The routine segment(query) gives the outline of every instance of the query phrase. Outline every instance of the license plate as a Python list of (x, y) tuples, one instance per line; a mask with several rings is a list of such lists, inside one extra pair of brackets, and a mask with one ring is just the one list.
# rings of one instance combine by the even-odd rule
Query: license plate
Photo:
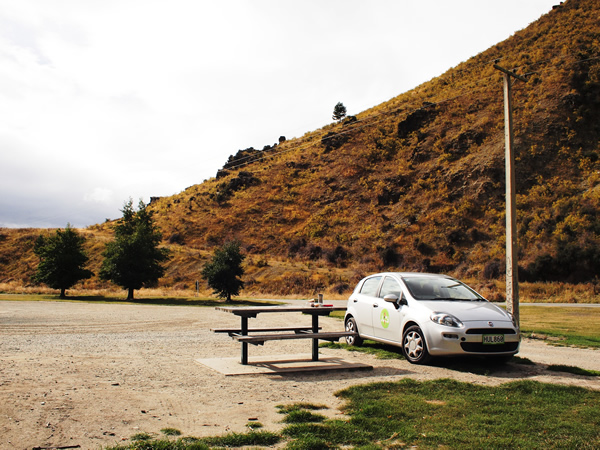
[(500, 344), (504, 344), (504, 335), (500, 334), (498, 335), (483, 335), (483, 344), (494, 345)]

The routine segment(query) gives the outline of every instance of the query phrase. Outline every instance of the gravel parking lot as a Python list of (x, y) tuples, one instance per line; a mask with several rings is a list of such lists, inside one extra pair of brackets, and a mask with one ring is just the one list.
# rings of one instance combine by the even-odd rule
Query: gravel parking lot
[[(373, 365), (373, 371), (312, 373), (281, 375), (248, 375), (227, 377), (194, 361), (200, 358), (239, 358), (239, 344), (225, 335), (210, 333), (210, 327), (234, 327), (239, 325), (238, 317), (209, 308), (68, 302), (38, 302), (0, 301), (0, 448), (62, 447), (79, 445), (82, 449), (97, 449), (106, 445), (120, 443), (139, 432), (159, 433), (162, 428), (172, 427), (189, 436), (204, 436), (246, 431), (248, 422), (256, 420), (272, 431), (282, 427), (275, 405), (299, 402), (310, 402), (330, 406), (325, 413), (333, 417), (340, 414), (341, 403), (332, 393), (351, 385), (410, 377), (418, 380), (449, 378), (481, 384), (499, 384), (522, 378), (600, 389), (599, 377), (587, 377), (547, 371), (546, 364), (563, 364), (600, 371), (599, 351), (552, 347), (537, 341), (523, 341), (519, 356), (533, 360), (534, 365), (510, 364), (488, 376), (453, 370), (439, 363), (434, 366), (414, 366), (403, 360), (378, 360), (369, 355), (332, 349), (321, 349), (322, 356), (333, 356)], [(263, 346), (250, 346), (250, 356), (311, 353), (308, 340), (268, 342)], [(267, 318), (251, 319), (253, 325), (289, 326), (291, 314), (269, 314)], [(342, 323), (334, 318), (322, 318), (323, 331), (341, 330)], [(298, 314), (298, 320), (307, 319)]]

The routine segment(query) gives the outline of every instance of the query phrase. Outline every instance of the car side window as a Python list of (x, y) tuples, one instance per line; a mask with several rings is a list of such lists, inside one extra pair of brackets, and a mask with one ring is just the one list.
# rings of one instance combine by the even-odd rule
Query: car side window
[(361, 288), (360, 294), (375, 297), (381, 280), (381, 277), (373, 277), (368, 279), (366, 279)]
[(400, 298), (402, 297), (402, 291), (400, 286), (398, 282), (394, 279), (390, 277), (385, 277), (379, 296), (380, 298), (384, 298), (387, 294), (393, 294)]

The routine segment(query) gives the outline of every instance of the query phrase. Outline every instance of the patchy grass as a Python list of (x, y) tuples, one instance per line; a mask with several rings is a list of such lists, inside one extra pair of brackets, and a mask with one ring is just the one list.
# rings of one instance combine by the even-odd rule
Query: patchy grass
[(290, 411), (281, 422), (291, 424), (304, 423), (319, 423), (325, 421), (326, 417), (320, 414), (316, 414), (310, 411), (304, 410), (299, 410), (295, 411)]
[(600, 376), (600, 371), (590, 370), (584, 369), (577, 367), (566, 365), (550, 365), (546, 368), (551, 371), (564, 372), (571, 373), (576, 375), (589, 376), (595, 377), (596, 376)]
[(355, 439), (343, 444), (362, 445), (375, 442), (382, 446), (405, 445), (427, 448), (442, 446), (454, 448), (597, 448), (600, 444), (599, 420), (600, 406), (600, 392), (588, 390), (573, 386), (567, 387), (528, 381), (519, 381), (496, 387), (474, 385), (450, 380), (439, 380), (423, 382), (406, 379), (396, 383), (384, 383), (356, 386), (340, 391), (337, 395), (349, 401), (345, 412), (352, 417), (348, 423), (355, 431)]
[(403, 359), (402, 351), (400, 347), (380, 343), (369, 340), (365, 340), (360, 347), (355, 346), (351, 346), (345, 343), (341, 342), (321, 343), (319, 347), (335, 349), (344, 349), (350, 351), (364, 353), (373, 355), (378, 359)]
[(264, 427), (264, 426), (261, 422), (255, 421), (251, 421), (246, 424), (246, 428), (247, 428), (251, 431), (252, 431), (256, 429), (260, 429)]
[(314, 410), (327, 409), (327, 407), (323, 405), (316, 405), (308, 403), (298, 403), (290, 405), (278, 405), (279, 413), (286, 415), (282, 421), (283, 423), (292, 424), (319, 423), (326, 421), (326, 417), (320, 414), (313, 413)]
[(231, 433), (224, 436), (208, 438), (204, 438), (197, 440), (201, 443), (205, 443), (211, 447), (237, 447), (260, 446), (269, 446), (277, 444), (281, 440), (280, 436), (274, 433), (265, 431), (251, 431), (247, 433)]
[(277, 411), (281, 414), (288, 414), (291, 412), (302, 410), (317, 410), (328, 409), (327, 405), (316, 405), (311, 403), (299, 402), (301, 403), (296, 403), (289, 405), (277, 405), (276, 408), (280, 411)]
[(555, 346), (566, 346), (584, 348), (600, 348), (600, 338), (591, 336), (582, 336), (571, 333), (567, 334), (555, 332), (548, 330), (535, 331), (525, 330), (522, 333), (523, 337), (532, 339), (545, 341), (547, 344)]
[(274, 433), (263, 431), (251, 431), (247, 433), (231, 433), (223, 436), (203, 438), (187, 437), (178, 438), (177, 440), (159, 439), (154, 439), (147, 433), (139, 433), (131, 437), (131, 443), (123, 445), (111, 446), (105, 447), (106, 450), (206, 450), (217, 447), (242, 448), (261, 446), (271, 446), (276, 444), (281, 440), (280, 436)]
[(569, 346), (593, 348), (600, 348), (600, 308), (594, 307), (552, 307), (520, 305), (521, 330), (524, 337), (543, 340), (549, 344), (560, 346)]
[(160, 430), (165, 436), (179, 436), (181, 435), (181, 431), (177, 429), (168, 427), (169, 428), (164, 428)]
[[(146, 433), (137, 433), (130, 444), (106, 448), (114, 450), (205, 449), (217, 447), (243, 448), (261, 446), (272, 446), (285, 441), (285, 449), (319, 449), (342, 448), (381, 449), (410, 447), (423, 448), (477, 449), (482, 448), (516, 448), (547, 449), (570, 448), (592, 449), (600, 447), (600, 392), (573, 386), (564, 386), (528, 381), (518, 381), (496, 386), (484, 386), (443, 379), (423, 382), (409, 379), (399, 381), (358, 385), (342, 390), (334, 395), (347, 400), (343, 411), (350, 419), (327, 419), (310, 411), (324, 407), (307, 404), (277, 406), (281, 413), (286, 415), (287, 426), (278, 434), (263, 431), (204, 438), (185, 437), (175, 440), (159, 440)], [(298, 412), (305, 412), (301, 420), (293, 419)]]
[(142, 433), (137, 433), (132, 436), (131, 439), (133, 441), (138, 441), (136, 442), (143, 441), (149, 441), (153, 439), (155, 437), (154, 436), (150, 434), (145, 432), (140, 432)]
[(290, 424), (281, 433), (291, 440), (287, 448), (337, 448), (342, 447), (373, 448), (399, 448), (403, 447), (432, 448), (438, 447), (467, 449), (486, 448), (597, 448), (600, 443), (600, 435), (598, 431), (600, 407), (600, 393), (575, 387), (566, 387), (527, 381), (510, 383), (497, 387), (480, 386), (449, 380), (439, 380), (423, 382), (406, 379), (397, 382), (368, 384), (351, 387), (335, 394), (348, 401), (344, 412), (350, 416), (349, 421), (329, 420), (323, 423)]

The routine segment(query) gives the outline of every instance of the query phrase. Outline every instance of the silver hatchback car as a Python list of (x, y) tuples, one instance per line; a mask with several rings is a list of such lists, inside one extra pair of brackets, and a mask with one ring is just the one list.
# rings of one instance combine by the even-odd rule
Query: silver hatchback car
[(345, 319), (345, 330), (358, 332), (358, 336), (346, 338), (349, 345), (361, 345), (365, 338), (401, 347), (404, 355), (409, 362), (416, 364), (425, 363), (433, 356), (471, 355), (490, 356), (500, 359), (508, 359), (519, 351), (520, 341), (520, 332), (513, 319), (505, 310), (491, 303), (465, 284), (449, 276), (419, 273), (380, 273), (366, 277), (359, 282), (348, 301)]

